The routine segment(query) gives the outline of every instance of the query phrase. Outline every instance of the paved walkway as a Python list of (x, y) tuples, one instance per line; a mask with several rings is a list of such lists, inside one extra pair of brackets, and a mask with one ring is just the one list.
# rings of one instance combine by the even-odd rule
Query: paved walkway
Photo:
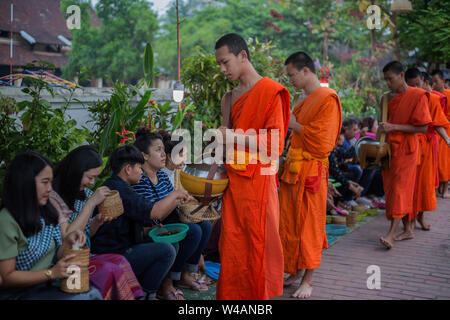
[[(389, 250), (385, 249), (379, 242), (379, 237), (387, 233), (389, 224), (384, 215), (380, 215), (343, 238), (323, 253), (321, 265), (316, 272), (314, 278), (314, 287), (312, 299), (371, 299), (450, 299), (450, 200), (438, 199), (438, 209), (430, 213), (425, 213), (426, 220), (431, 224), (431, 231), (416, 230), (414, 239), (395, 242), (395, 246)], [(381, 289), (368, 290), (367, 285), (367, 279), (372, 275), (367, 273), (367, 268), (370, 264), (380, 266), (381, 276)], [(291, 295), (297, 284), (286, 289), (283, 296), (276, 299), (289, 300)]]

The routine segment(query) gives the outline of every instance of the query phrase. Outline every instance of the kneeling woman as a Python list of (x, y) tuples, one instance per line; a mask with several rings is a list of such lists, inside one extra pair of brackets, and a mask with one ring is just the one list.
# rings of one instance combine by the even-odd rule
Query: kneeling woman
[(2, 209), (0, 213), (0, 275), (3, 281), (0, 291), (0, 300), (8, 299), (21, 300), (101, 300), (102, 296), (98, 290), (92, 287), (88, 293), (76, 294), (66, 293), (61, 291), (57, 282), (52, 280), (68, 278), (70, 276), (66, 272), (69, 265), (68, 261), (73, 255), (62, 258), (63, 243), (70, 246), (77, 242), (84, 244), (86, 239), (83, 233), (79, 231), (70, 232), (62, 241), (60, 228), (58, 224), (58, 214), (53, 206), (48, 201), (52, 186), (53, 173), (50, 161), (38, 153), (30, 151), (16, 156), (8, 166), (3, 186), (2, 203)]
[[(165, 149), (162, 136), (155, 133), (151, 133), (147, 128), (140, 128), (136, 134), (136, 139), (135, 146), (141, 151), (145, 161), (142, 167), (143, 173), (139, 184), (133, 186), (137, 193), (154, 202), (158, 202), (167, 197), (170, 193), (174, 192), (174, 188), (169, 179), (166, 173), (161, 170), (165, 167), (166, 161)], [(204, 291), (208, 290), (206, 284), (195, 279), (191, 273), (198, 271), (198, 264), (201, 254), (205, 248), (209, 239), (211, 232), (211, 224), (207, 220), (197, 224), (191, 223), (188, 224), (189, 228), (186, 238), (179, 243), (179, 251), (168, 276), (162, 285), (172, 287), (174, 280), (177, 287), (184, 288), (188, 288), (193, 290)], [(176, 290), (173, 295), (181, 294), (179, 290)], [(179, 217), (170, 217), (170, 219), (176, 219)], [(161, 221), (154, 221), (158, 225)], [(169, 299), (172, 297), (165, 297)]]
[[(95, 204), (100, 202), (94, 198), (102, 198), (100, 194), (109, 194), (109, 189), (104, 186), (97, 189), (95, 193), (86, 187), (94, 185), (95, 179), (100, 173), (103, 162), (97, 150), (91, 146), (81, 146), (71, 151), (56, 167), (55, 172), (54, 189), (64, 202), (61, 207), (62, 215), (66, 214), (60, 222), (62, 230), (83, 230), (87, 238), (87, 245), (90, 246), (90, 239), (104, 223), (109, 223), (113, 218), (104, 217), (100, 214), (93, 216)], [(126, 258), (118, 254), (93, 254), (90, 258), (89, 267), (92, 271), (90, 278), (90, 283), (101, 291), (104, 300), (133, 300), (143, 296), (142, 289)], [(62, 210), (66, 204), (69, 210)]]

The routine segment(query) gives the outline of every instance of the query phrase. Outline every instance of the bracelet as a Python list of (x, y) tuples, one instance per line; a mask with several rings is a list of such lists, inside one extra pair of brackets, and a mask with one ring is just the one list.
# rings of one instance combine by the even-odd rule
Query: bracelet
[(49, 281), (52, 280), (52, 271), (51, 269), (47, 269), (45, 272), (45, 274), (47, 277), (47, 278)]

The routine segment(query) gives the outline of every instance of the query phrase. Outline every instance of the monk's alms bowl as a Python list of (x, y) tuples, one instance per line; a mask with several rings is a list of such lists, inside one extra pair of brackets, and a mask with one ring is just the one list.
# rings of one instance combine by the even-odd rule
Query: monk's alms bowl
[(211, 183), (212, 187), (211, 194), (215, 195), (223, 193), (228, 185), (229, 182), (225, 168), (223, 165), (219, 165), (212, 179), (208, 180), (207, 178), (212, 165), (212, 164), (203, 163), (201, 164), (187, 164), (180, 173), (180, 181), (184, 189), (188, 191), (190, 194), (197, 195), (204, 195), (206, 191), (206, 183)]
[[(377, 157), (378, 151), (380, 147), (380, 142), (369, 137), (361, 137), (355, 144), (355, 151), (358, 158), (360, 160), (363, 153), (362, 150), (366, 151), (364, 152), (367, 160), (368, 158), (374, 159)], [(380, 157), (381, 158), (385, 157), (387, 154), (387, 148), (383, 148)]]

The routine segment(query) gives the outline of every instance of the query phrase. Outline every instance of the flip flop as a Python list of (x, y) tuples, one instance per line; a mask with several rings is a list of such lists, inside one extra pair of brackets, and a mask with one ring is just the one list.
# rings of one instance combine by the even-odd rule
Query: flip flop
[(174, 290), (176, 291), (171, 291), (166, 293), (162, 295), (159, 295), (158, 293), (157, 298), (160, 300), (180, 300), (176, 298), (178, 297), (176, 296), (181, 295), (183, 298), (182, 300), (184, 300), (184, 294), (181, 290)]
[(207, 285), (209, 285), (213, 282), (212, 279), (205, 274), (201, 274), (201, 277), (198, 279), (196, 279), (199, 283)]
[[(190, 285), (188, 284), (181, 284), (175, 283), (175, 286), (179, 288), (185, 289), (189, 289), (195, 291), (207, 291), (209, 290), (206, 285), (198, 280), (193, 280)], [(206, 286), (206, 288), (202, 288), (202, 284)]]
[(342, 215), (347, 216), (349, 214), (347, 210), (339, 209), (338, 207), (334, 206), (333, 209), (334, 209), (339, 213)]

